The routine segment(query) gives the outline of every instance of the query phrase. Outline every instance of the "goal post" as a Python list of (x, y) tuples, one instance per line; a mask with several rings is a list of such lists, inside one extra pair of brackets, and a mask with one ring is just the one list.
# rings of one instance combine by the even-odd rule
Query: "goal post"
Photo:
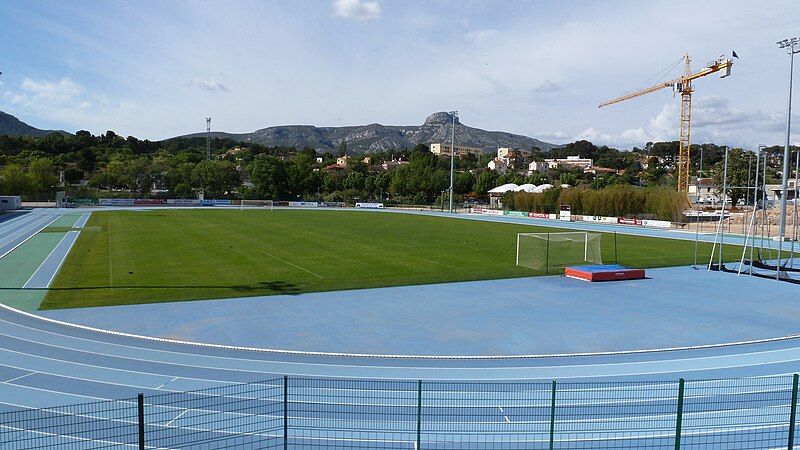
[(251, 199), (247, 200), (243, 199), (240, 204), (240, 211), (243, 211), (245, 209), (264, 208), (273, 211), (273, 200), (261, 200), (257, 199), (255, 200)]
[(601, 234), (585, 232), (562, 232), (558, 233), (521, 233), (517, 234), (516, 257), (516, 265), (536, 270), (542, 270), (548, 273), (552, 269), (559, 269), (573, 265), (588, 264), (602, 264), (601, 247)]

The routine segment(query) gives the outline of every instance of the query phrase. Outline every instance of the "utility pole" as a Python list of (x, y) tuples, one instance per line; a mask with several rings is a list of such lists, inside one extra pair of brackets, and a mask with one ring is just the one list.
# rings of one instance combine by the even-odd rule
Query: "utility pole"
[(206, 142), (207, 151), (206, 154), (206, 160), (210, 160), (211, 154), (211, 119), (209, 116), (206, 120), (207, 127)]
[(452, 119), (451, 151), (450, 166), (450, 176), (449, 199), (449, 212), (453, 214), (454, 208), (454, 166), (455, 144), (455, 132), (456, 122), (458, 111), (453, 110), (455, 111), (451, 111)]

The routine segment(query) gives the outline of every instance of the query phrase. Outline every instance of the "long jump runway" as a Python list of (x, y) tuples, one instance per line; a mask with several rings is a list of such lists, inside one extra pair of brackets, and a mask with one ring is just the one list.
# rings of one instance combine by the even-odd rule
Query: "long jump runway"
[[(546, 446), (550, 379), (585, 384), (579, 389), (563, 391), (570, 424), (564, 424), (558, 442), (583, 442), (582, 448), (657, 446), (674, 433), (674, 387), (679, 376), (690, 380), (761, 376), (759, 383), (741, 384), (736, 380), (686, 382), (690, 393), (711, 405), (727, 405), (714, 411), (700, 411), (686, 414), (696, 428), (689, 426), (685, 436), (691, 441), (711, 432), (720, 443), (751, 439), (756, 432), (768, 436), (785, 433), (788, 426), (765, 419), (763, 424), (754, 424), (752, 418), (788, 415), (790, 375), (800, 370), (800, 338), (789, 337), (752, 343), (666, 351), (628, 352), (572, 356), (452, 358), (386, 357), (271, 351), (177, 342), (115, 333), (67, 324), (4, 306), (0, 308), (0, 412), (134, 397), (139, 393), (151, 398), (199, 389), (224, 389), (245, 382), (261, 383), (268, 395), (248, 399), (263, 401), (264, 409), (273, 410), (282, 400), (273, 396), (285, 374), (298, 387), (286, 401), (291, 407), (291, 448), (331, 447), (416, 449), (414, 412), (417, 406), (426, 418), (425, 448), (526, 448)], [(159, 410), (163, 417), (152, 426), (182, 430), (199, 438), (219, 432), (201, 427), (202, 413), (241, 415), (237, 406), (215, 405), (211, 410), (201, 395), (197, 403)], [(11, 233), (41, 229), (61, 216), (43, 214), (34, 220), (24, 216), (2, 224)], [(279, 424), (274, 430), (255, 432), (242, 423), (227, 431), (260, 442), (275, 442), (282, 437)], [(432, 389), (437, 406), (416, 405), (416, 380), (424, 380), (426, 392)], [(379, 420), (393, 424), (370, 436), (353, 432), (366, 422)], [(447, 437), (450, 430), (462, 428), (467, 422), (471, 436), (456, 446)], [(82, 435), (68, 438), (87, 443), (100, 443), (101, 437), (88, 430)], [(397, 380), (391, 390), (362, 379)], [(173, 442), (153, 443), (150, 448), (182, 448)], [(478, 435), (502, 435), (501, 442), (481, 441)], [(646, 422), (648, 430), (661, 430), (644, 436), (634, 431)], [(502, 380), (506, 387), (497, 391), (488, 380)], [(488, 383), (461, 384), (439, 380), (470, 380)], [(638, 407), (652, 412), (646, 416), (629, 414)], [(25, 431), (18, 431), (20, 442), (32, 438)], [(712, 422), (716, 431), (703, 430), (702, 424)], [(108, 446), (133, 446), (116, 440)], [(586, 400), (585, 391), (601, 392)], [(261, 422), (271, 415), (258, 413)], [(570, 434), (570, 428), (587, 432)], [(774, 449), (782, 444), (776, 436)], [(336, 386), (324, 383), (335, 378)]]

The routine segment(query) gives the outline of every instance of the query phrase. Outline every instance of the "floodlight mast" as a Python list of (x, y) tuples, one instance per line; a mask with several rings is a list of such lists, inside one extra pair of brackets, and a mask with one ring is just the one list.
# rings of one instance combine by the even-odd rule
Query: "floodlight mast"
[(211, 118), (209, 117), (207, 118), (206, 119), (207, 128), (206, 141), (206, 145), (207, 149), (206, 160), (210, 160), (211, 152), (211, 144), (210, 146), (211, 138)]
[(453, 199), (454, 191), (454, 172), (455, 138), (455, 134), (456, 120), (459, 112), (455, 110), (451, 111), (452, 119), (451, 149), (450, 168), (450, 176), (449, 199), (449, 213), (453, 213), (454, 209), (454, 197)]
[(778, 238), (779, 242), (777, 270), (776, 271), (776, 278), (779, 278), (779, 271), (781, 264), (781, 253), (783, 242), (785, 238), (787, 203), (790, 150), (791, 118), (793, 78), (793, 66), (794, 54), (800, 53), (800, 40), (796, 37), (791, 38), (785, 39), (776, 42), (780, 49), (785, 49), (790, 57), (789, 83), (787, 109), (786, 133), (783, 162), (781, 189), (781, 197)]

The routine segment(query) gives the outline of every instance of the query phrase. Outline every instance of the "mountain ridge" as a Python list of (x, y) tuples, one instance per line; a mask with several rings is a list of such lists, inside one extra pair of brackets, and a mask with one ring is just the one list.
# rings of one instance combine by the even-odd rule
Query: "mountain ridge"
[(10, 114), (0, 111), (0, 135), (17, 136), (25, 136), (42, 137), (52, 133), (69, 134), (62, 130), (47, 130), (34, 127), (20, 120), (16, 117)]
[[(285, 146), (299, 148), (308, 146), (320, 152), (336, 150), (342, 142), (346, 142), (348, 152), (355, 154), (413, 147), (418, 144), (428, 145), (436, 142), (449, 143), (452, 129), (453, 116), (447, 112), (437, 112), (430, 115), (422, 125), (386, 125), (375, 123), (364, 125), (333, 127), (320, 127), (312, 125), (285, 125), (262, 128), (249, 133), (240, 133), (212, 132), (212, 137), (224, 137), (239, 141), (256, 143), (268, 146)], [(561, 146), (530, 137), (502, 131), (485, 130), (464, 125), (456, 118), (456, 131), (457, 145), (480, 148), (485, 152), (492, 153), (499, 147), (524, 148), (538, 147), (544, 151)], [(202, 132), (179, 136), (176, 138), (202, 137), (206, 134)]]

